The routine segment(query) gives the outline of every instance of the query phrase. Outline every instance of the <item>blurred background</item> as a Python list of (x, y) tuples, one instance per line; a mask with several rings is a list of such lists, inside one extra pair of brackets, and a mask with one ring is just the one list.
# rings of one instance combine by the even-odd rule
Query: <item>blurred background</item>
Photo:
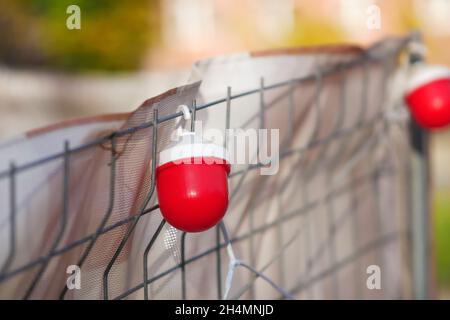
[[(297, 46), (327, 43), (355, 43), (366, 46), (381, 38), (391, 35), (403, 35), (412, 29), (421, 30), (428, 49), (428, 62), (450, 66), (450, 0), (251, 0), (136, 0), (132, 1), (84, 0), (0, 0), (0, 140), (11, 138), (30, 129), (67, 119), (105, 113), (126, 112), (135, 109), (143, 100), (187, 81), (192, 63), (201, 58), (235, 52), (286, 46)], [(433, 198), (433, 244), (439, 297), (450, 299), (450, 131), (433, 132), (431, 147)], [(65, 11), (72, 4), (80, 7), (81, 29), (68, 29), (65, 22), (72, 14)], [(379, 9), (380, 25), (368, 26), (367, 21)]]

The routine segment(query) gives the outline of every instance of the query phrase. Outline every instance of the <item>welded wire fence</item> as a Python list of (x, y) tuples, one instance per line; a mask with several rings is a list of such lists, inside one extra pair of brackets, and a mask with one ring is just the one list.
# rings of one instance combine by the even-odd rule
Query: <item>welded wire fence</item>
[[(46, 157), (19, 164), (11, 161), (10, 169), (0, 173), (0, 180), (8, 181), (8, 204), (1, 207), (9, 208), (7, 224), (8, 246), (0, 271), (0, 291), (4, 297), (43, 298), (36, 288), (53, 287), (51, 297), (70, 298), (64, 274), (54, 282), (45, 274), (53, 260), (77, 249), (76, 259), (70, 261), (83, 271), (89, 259), (96, 259), (96, 247), (105, 245), (101, 238), (119, 230), (112, 252), (89, 279), (99, 284), (101, 295), (104, 299), (203, 298), (229, 299), (270, 297), (283, 298), (399, 298), (412, 296), (411, 256), (414, 249), (411, 243), (411, 226), (409, 185), (411, 177), (409, 162), (413, 150), (410, 145), (408, 121), (390, 123), (383, 106), (386, 100), (387, 81), (397, 67), (397, 57), (405, 48), (409, 40), (405, 38), (399, 50), (379, 57), (362, 54), (357, 58), (322, 69), (303, 77), (268, 85), (261, 79), (259, 88), (235, 94), (230, 86), (224, 98), (202, 104), (192, 101), (190, 106), (193, 118), (202, 111), (225, 106), (224, 129), (233, 127), (232, 115), (241, 112), (233, 107), (234, 102), (249, 96), (258, 96), (259, 110), (255, 117), (258, 128), (266, 128), (271, 112), (276, 111), (282, 100), (288, 107), (278, 112), (287, 114), (280, 153), (280, 167), (284, 169), (282, 178), (271, 184), (272, 176), (255, 178), (255, 172), (264, 165), (257, 163), (234, 169), (230, 175), (230, 209), (225, 219), (202, 240), (201, 235), (182, 233), (171, 228), (158, 213), (160, 207), (155, 202), (155, 170), (159, 151), (161, 126), (182, 116), (181, 112), (161, 114), (156, 106), (151, 113), (152, 119), (92, 140), (72, 148), (67, 140), (62, 151)], [(53, 236), (46, 243), (46, 249), (29, 261), (17, 263), (17, 258), (25, 248), (18, 245), (17, 198), (19, 176), (56, 161), (61, 170), (58, 200), (60, 211), (52, 224)], [(71, 199), (72, 162), (75, 157), (100, 146), (109, 154), (106, 162), (108, 182), (105, 210), (93, 231), (71, 241), (62, 241), (69, 228)], [(127, 144), (140, 133), (150, 138), (149, 177), (140, 206), (129, 216), (110, 222), (119, 197), (117, 189), (118, 179), (124, 172), (118, 162), (127, 152)], [(130, 281), (116, 290), (115, 283), (118, 272), (131, 272), (116, 268), (125, 260), (134, 265), (142, 264), (140, 282)], [(137, 260), (123, 254), (138, 228), (144, 224), (147, 234)], [(331, 122), (328, 118), (329, 106), (321, 100), (330, 78), (337, 83), (337, 111)], [(368, 290), (366, 286), (368, 265), (378, 265), (382, 271), (382, 291)], [(306, 117), (313, 123), (309, 139), (304, 143), (295, 145), (297, 120)], [(270, 212), (273, 208), (259, 205), (258, 196), (279, 198), (281, 208), (276, 216), (262, 216), (261, 211)], [(27, 272), (24, 288), (8, 294), (8, 285), (17, 277)], [(256, 199), (242, 210), (239, 206), (240, 197), (254, 192)], [(382, 72), (375, 90), (370, 67), (376, 64)], [(358, 90), (348, 85), (354, 68), (359, 70)], [(156, 252), (167, 250), (177, 263), (167, 265), (162, 254)], [(262, 188), (249, 188), (245, 183), (257, 179)], [(275, 89), (280, 94), (269, 104), (269, 97)], [(306, 85), (313, 94), (309, 96), (300, 94)], [(376, 100), (371, 103), (369, 93), (371, 89), (376, 91)], [(190, 241), (203, 244), (189, 248)], [(283, 197), (288, 199), (290, 205), (283, 205)], [(266, 241), (264, 234), (274, 234)], [(208, 286), (204, 291), (199, 291), (201, 286)], [(359, 91), (350, 96), (348, 91)]]

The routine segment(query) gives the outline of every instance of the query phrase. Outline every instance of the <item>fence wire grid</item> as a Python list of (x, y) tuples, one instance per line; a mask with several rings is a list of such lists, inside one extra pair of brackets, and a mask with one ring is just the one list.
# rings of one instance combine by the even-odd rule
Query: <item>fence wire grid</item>
[[(0, 298), (46, 299), (323, 299), (409, 298), (414, 296), (412, 223), (410, 186), (413, 182), (410, 162), (412, 150), (409, 119), (393, 121), (387, 115), (395, 109), (389, 101), (389, 81), (399, 67), (399, 58), (410, 41), (409, 37), (381, 42), (366, 50), (347, 53), (324, 50), (313, 54), (313, 61), (308, 60), (308, 73), (296, 78), (295, 71), (277, 68), (274, 75), (279, 81), (257, 75), (259, 86), (248, 90), (219, 83), (225, 96), (211, 100), (205, 84), (211, 76), (205, 71), (204, 80), (174, 90), (146, 102), (119, 128), (74, 144), (60, 135), (63, 150), (46, 156), (10, 162), (9, 169), (0, 172), (1, 213)], [(259, 175), (260, 163), (233, 166), (229, 179), (230, 203), (225, 219), (214, 228), (202, 233), (188, 234), (172, 228), (161, 216), (155, 192), (155, 171), (158, 154), (169, 142), (169, 137), (182, 113), (177, 111), (179, 104), (189, 104), (193, 117), (220, 129), (238, 128), (280, 128), (280, 165), (277, 175), (263, 176)], [(367, 266), (378, 265), (381, 271), (381, 290), (370, 290), (367, 286)], [(81, 289), (68, 289), (66, 269), (72, 264), (81, 269)], [(216, 78), (232, 77), (246, 81), (245, 70), (232, 69), (228, 75), (212, 73)], [(262, 55), (248, 58), (266, 65), (274, 57)], [(214, 61), (205, 63), (209, 69)]]

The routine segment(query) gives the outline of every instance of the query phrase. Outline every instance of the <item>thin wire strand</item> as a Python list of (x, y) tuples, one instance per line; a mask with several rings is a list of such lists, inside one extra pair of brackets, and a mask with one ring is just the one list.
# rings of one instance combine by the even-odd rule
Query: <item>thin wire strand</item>
[(149, 192), (144, 202), (141, 207), (140, 214), (135, 217), (121, 241), (112, 258), (109, 262), (103, 274), (103, 296), (104, 300), (109, 300), (109, 291), (108, 280), (110, 272), (115, 262), (118, 258), (129, 238), (137, 225), (145, 210), (145, 209), (152, 198), (155, 190), (155, 179), (156, 165), (157, 143), (158, 114), (158, 109), (154, 107), (153, 114), (153, 124), (154, 122), (152, 133), (152, 149), (151, 172), (151, 184)]
[(148, 277), (148, 257), (150, 250), (153, 246), (155, 242), (166, 222), (165, 219), (162, 219), (156, 231), (153, 235), (149, 242), (144, 251), (143, 260), (143, 273), (144, 293), (144, 300), (148, 300), (148, 281), (147, 283)]
[[(221, 241), (221, 228), (219, 223), (216, 227), (216, 272), (217, 280), (216, 278), (217, 284), (217, 296), (219, 300), (222, 299), (222, 270), (221, 247), (220, 245)], [(224, 145), (225, 149), (229, 151), (228, 149), (229, 145), (229, 136), (228, 132), (230, 128), (231, 110), (231, 101), (232, 89), (229, 85), (227, 88), (226, 101), (226, 106), (225, 129), (225, 134)]]
[[(77, 266), (81, 269), (90, 253), (94, 247), (98, 239), (101, 234), (101, 230), (103, 230), (113, 211), (114, 207), (115, 195), (116, 173), (116, 162), (117, 158), (116, 149), (116, 140), (115, 136), (111, 136), (111, 141), (110, 169), (109, 197), (109, 201), (108, 206), (104, 215), (96, 231), (96, 232), (81, 256), (77, 264)], [(67, 292), (68, 288), (65, 284), (59, 298), (62, 300)]]
[(7, 257), (2, 266), (0, 270), (0, 275), (2, 275), (8, 270), (12, 263), (16, 252), (16, 175), (15, 177), (16, 169), (15, 164), (12, 162), (10, 165), (10, 174), (9, 178), (10, 182), (9, 186), (10, 216), (10, 221), (9, 226), (10, 224), (9, 239), (9, 251)]
[[(70, 167), (70, 163), (69, 142), (65, 140), (64, 147), (64, 155), (63, 172), (63, 189), (62, 210), (59, 229), (57, 234), (50, 248), (48, 256), (50, 256), (58, 246), (63, 237), (65, 230), (66, 230), (68, 210), (68, 203), (69, 199), (68, 195), (69, 191)], [(47, 258), (43, 263), (36, 274), (22, 299), (26, 300), (30, 298), (35, 288), (40, 280), (44, 274), (51, 258)]]
[(183, 232), (181, 238), (181, 259), (180, 263), (181, 275), (181, 294), (182, 300), (186, 300), (186, 267), (185, 254), (186, 238), (187, 232)]
[(292, 295), (296, 295), (305, 290), (309, 288), (314, 284), (319, 282), (330, 275), (340, 270), (361, 257), (372, 251), (381, 247), (389, 244), (393, 241), (396, 241), (402, 234), (406, 234), (408, 230), (397, 230), (382, 236), (377, 239), (370, 242), (360, 248), (339, 261), (334, 265), (311, 277), (304, 281), (301, 281), (292, 288), (289, 292)]
[[(283, 214), (281, 218), (278, 218), (265, 225), (255, 228), (254, 234), (262, 233), (272, 228), (280, 223), (284, 223), (291, 220), (296, 217), (303, 215), (317, 208), (323, 202), (326, 197), (338, 197), (350, 191), (349, 185), (353, 185), (358, 186), (359, 184), (366, 183), (368, 178), (372, 175), (363, 175), (353, 179), (353, 180), (342, 185), (331, 191), (322, 198), (310, 202), (298, 208), (292, 210)], [(162, 272), (147, 280), (147, 283), (150, 284), (179, 269), (180, 265), (178, 264)], [(187, 265), (196, 261), (210, 254), (216, 250), (215, 245), (211, 248), (206, 250), (201, 253), (187, 259), (184, 263)], [(145, 286), (142, 283), (124, 292), (114, 299), (122, 299)], [(231, 243), (237, 243), (246, 240), (251, 234), (247, 232), (230, 240)], [(393, 171), (388, 168), (380, 169), (378, 169), (380, 176), (390, 176), (395, 175), (395, 171)], [(221, 244), (221, 248), (225, 248), (226, 243), (225, 241)]]
[[(95, 233), (89, 235), (79, 239), (63, 247), (52, 252), (42, 256), (28, 263), (17, 268), (12, 271), (6, 273), (0, 277), (0, 282), (4, 281), (19, 274), (37, 266), (43, 263), (47, 260), (65, 253), (92, 240), (96, 235)], [(134, 220), (137, 215), (133, 215), (104, 228), (100, 231), (100, 235), (105, 234), (117, 228), (129, 223)], [(159, 208), (159, 205), (154, 205), (144, 211), (143, 215), (153, 212)]]
[[(339, 63), (333, 66), (327, 68), (322, 71), (323, 76), (330, 76), (343, 71), (357, 67), (363, 62), (367, 60), (374, 61), (382, 61), (388, 55), (379, 57), (363, 55), (348, 62)], [(26, 163), (17, 166), (17, 172), (21, 172), (50, 161), (55, 160), (64, 156), (64, 153), (55, 153), (55, 154), (48, 156)], [(284, 81), (265, 86), (265, 90), (271, 90), (289, 85), (291, 81), (302, 83), (304, 83), (315, 80), (316, 75), (312, 74), (309, 74), (305, 76)], [(134, 127), (119, 130), (113, 133), (117, 137), (122, 137), (153, 126), (153, 122), (149, 121)], [(108, 135), (94, 140), (88, 143), (81, 145), (69, 150), (69, 153), (76, 153), (101, 144), (109, 140), (111, 135)], [(226, 102), (227, 97), (225, 97), (202, 105), (197, 107), (196, 110), (202, 110)], [(259, 92), (259, 88), (233, 95), (229, 98), (232, 100), (241, 98), (250, 95), (255, 94)], [(161, 117), (158, 121), (161, 123), (175, 119), (183, 115), (182, 112), (175, 112), (175, 113)], [(401, 51), (402, 51), (411, 40), (409, 36), (403, 39), (402, 43), (396, 51), (387, 53), (390, 55), (396, 56)], [(9, 174), (9, 170), (4, 171), (0, 171), (0, 179), (7, 178)]]
[(298, 228), (293, 232), (294, 234), (285, 244), (281, 245), (279, 250), (277, 250), (275, 255), (260, 269), (258, 273), (253, 273), (252, 275), (252, 279), (236, 294), (232, 297), (231, 296), (230, 300), (236, 300), (240, 298), (243, 294), (251, 288), (253, 284), (259, 277), (259, 273), (261, 273), (263, 273), (271, 266), (276, 262), (277, 262), (279, 258), (283, 256), (284, 252), (292, 245), (297, 238), (302, 234), (300, 228)]
[[(63, 212), (59, 231), (48, 254), (35, 260), (33, 263), (41, 264), (40, 270), (35, 277), (27, 291), (24, 298), (29, 298), (46, 269), (51, 258), (85, 242), (90, 242), (81, 257), (79, 265), (83, 264), (100, 235), (111, 230), (111, 227), (104, 228), (113, 209), (114, 199), (115, 157), (111, 164), (110, 203), (99, 227), (94, 234), (74, 242), (58, 250), (58, 246), (64, 234), (67, 223), (69, 176), (69, 159), (72, 154), (106, 141), (110, 139), (112, 144), (116, 137), (127, 135), (145, 128), (153, 127), (152, 174), (152, 183), (149, 195), (138, 215), (119, 221), (120, 225), (131, 222), (129, 227), (114, 255), (105, 270), (103, 277), (103, 294), (105, 299), (109, 299), (108, 284), (108, 276), (110, 271), (142, 215), (156, 210), (157, 206), (145, 209), (152, 197), (155, 188), (154, 177), (156, 167), (156, 133), (158, 123), (174, 119), (182, 114), (176, 113), (159, 118), (155, 109), (153, 121), (144, 123), (139, 126), (116, 132), (110, 135), (84, 145), (71, 149), (66, 141), (64, 152), (14, 167), (14, 173), (11, 179), (11, 168), (6, 176), (6, 172), (0, 172), (0, 179), (10, 177), (11, 184), (15, 183), (14, 177), (19, 173), (43, 163), (64, 157)], [(226, 127), (229, 127), (229, 111), (231, 100), (252, 94), (260, 93), (260, 128), (265, 128), (265, 114), (264, 91), (289, 85), (289, 114), (293, 115), (293, 82), (313, 81), (314, 77), (309, 76), (265, 86), (263, 78), (259, 89), (247, 91), (233, 96), (229, 87), (226, 98), (211, 102), (198, 107), (194, 99), (192, 106), (191, 130), (194, 130), (195, 112), (223, 102), (227, 103)], [(356, 65), (355, 60), (348, 63), (344, 63), (332, 68), (318, 71), (315, 76), (320, 78), (319, 87), (317, 95), (317, 121), (311, 140), (303, 151), (308, 151), (316, 141), (332, 141), (339, 137), (344, 116), (341, 114), (336, 123), (336, 127), (328, 137), (318, 138), (320, 130), (320, 102), (322, 78), (337, 72), (341, 72)], [(6, 260), (3, 264), (0, 274), (0, 282), (9, 277), (17, 274), (22, 267), (7, 273), (15, 254), (15, 200), (12, 200), (10, 219), (10, 249)], [(186, 284), (185, 267), (192, 259), (185, 260), (185, 232), (182, 236), (182, 258), (179, 266), (182, 272), (182, 298), (186, 299)], [(217, 231), (215, 250), (217, 254), (217, 263), (218, 295), (221, 296), (221, 269), (220, 250), (222, 246), (220, 242), (220, 230), (218, 226)], [(242, 173), (235, 173), (232, 177), (241, 174), (240, 180), (231, 197), (231, 200), (240, 188), (248, 172), (253, 169), (260, 167), (259, 163), (255, 166), (248, 166)], [(148, 251), (144, 256), (144, 274), (143, 285), (145, 289), (144, 294), (148, 298), (148, 284), (154, 279), (148, 279), (147, 270)], [(265, 280), (281, 293), (287, 299), (291, 295), (262, 274), (258, 276)], [(358, 130), (364, 125), (364, 117), (366, 113), (367, 103), (363, 104), (360, 119), (357, 124)], [(235, 267), (241, 266), (253, 272), (259, 273), (253, 266), (254, 261), (249, 265), (237, 260)], [(163, 219), (147, 247), (151, 248), (165, 222)], [(288, 136), (291, 141), (293, 134), (293, 116), (289, 119)], [(314, 174), (326, 159), (313, 163), (313, 170), (309, 172)], [(358, 63), (364, 62), (364, 67), (375, 58), (363, 56)], [(256, 230), (251, 226), (248, 237), (253, 238)], [(299, 152), (294, 150), (289, 150), (282, 156), (287, 156)], [(320, 152), (320, 160), (328, 149), (322, 148)], [(59, 297), (63, 298), (67, 290), (66, 286)], [(258, 143), (257, 157), (259, 153), (260, 142)], [(228, 239), (230, 247), (232, 239)], [(228, 142), (225, 138), (225, 147)], [(367, 93), (363, 96), (367, 97)]]
[[(337, 133), (335, 137), (326, 139), (321, 139), (312, 142), (307, 146), (284, 151), (280, 155), (280, 160), (298, 154), (302, 154), (313, 148), (322, 144), (327, 144), (332, 142), (336, 139), (343, 139), (352, 134), (357, 130), (361, 130), (375, 123), (384, 119), (382, 115), (377, 115), (372, 119), (361, 125), (350, 128)], [(94, 233), (85, 237), (68, 244), (62, 248), (51, 253), (50, 254), (39, 257), (32, 261), (0, 276), (0, 282), (5, 280), (40, 264), (51, 258), (64, 253), (91, 240), (95, 237), (95, 233)], [(138, 213), (129, 217), (117, 222), (110, 226), (104, 228), (98, 233), (101, 235), (111, 231), (112, 230), (134, 221), (139, 214)], [(237, 171), (229, 175), (230, 179), (240, 176), (247, 171), (254, 170), (261, 167), (261, 163), (256, 165), (251, 165), (243, 171)], [(157, 204), (143, 211), (142, 215), (144, 215), (156, 211), (159, 207)], [(292, 178), (293, 174), (289, 177)]]

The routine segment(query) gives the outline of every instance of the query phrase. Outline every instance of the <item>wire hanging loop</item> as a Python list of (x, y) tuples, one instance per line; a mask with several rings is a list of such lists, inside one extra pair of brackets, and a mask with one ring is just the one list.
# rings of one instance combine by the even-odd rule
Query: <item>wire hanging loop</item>
[(231, 289), (235, 271), (239, 267), (245, 268), (265, 281), (281, 294), (285, 299), (293, 300), (294, 298), (289, 292), (275, 284), (272, 280), (262, 273), (244, 262), (240, 259), (236, 257), (232, 245), (227, 229), (223, 220), (219, 224), (226, 246), (227, 253), (229, 260), (228, 271), (226, 276), (225, 291), (223, 296), (223, 300), (227, 300), (229, 296)]
[[(179, 137), (183, 135), (183, 133), (187, 132), (192, 131), (193, 124), (192, 122), (194, 121), (192, 116), (191, 115), (191, 110), (188, 106), (183, 104), (183, 105), (178, 106), (177, 111), (182, 113), (182, 117), (178, 117), (175, 126), (176, 130), (175, 131), (176, 136)], [(190, 127), (188, 127), (188, 122), (191, 122)]]

